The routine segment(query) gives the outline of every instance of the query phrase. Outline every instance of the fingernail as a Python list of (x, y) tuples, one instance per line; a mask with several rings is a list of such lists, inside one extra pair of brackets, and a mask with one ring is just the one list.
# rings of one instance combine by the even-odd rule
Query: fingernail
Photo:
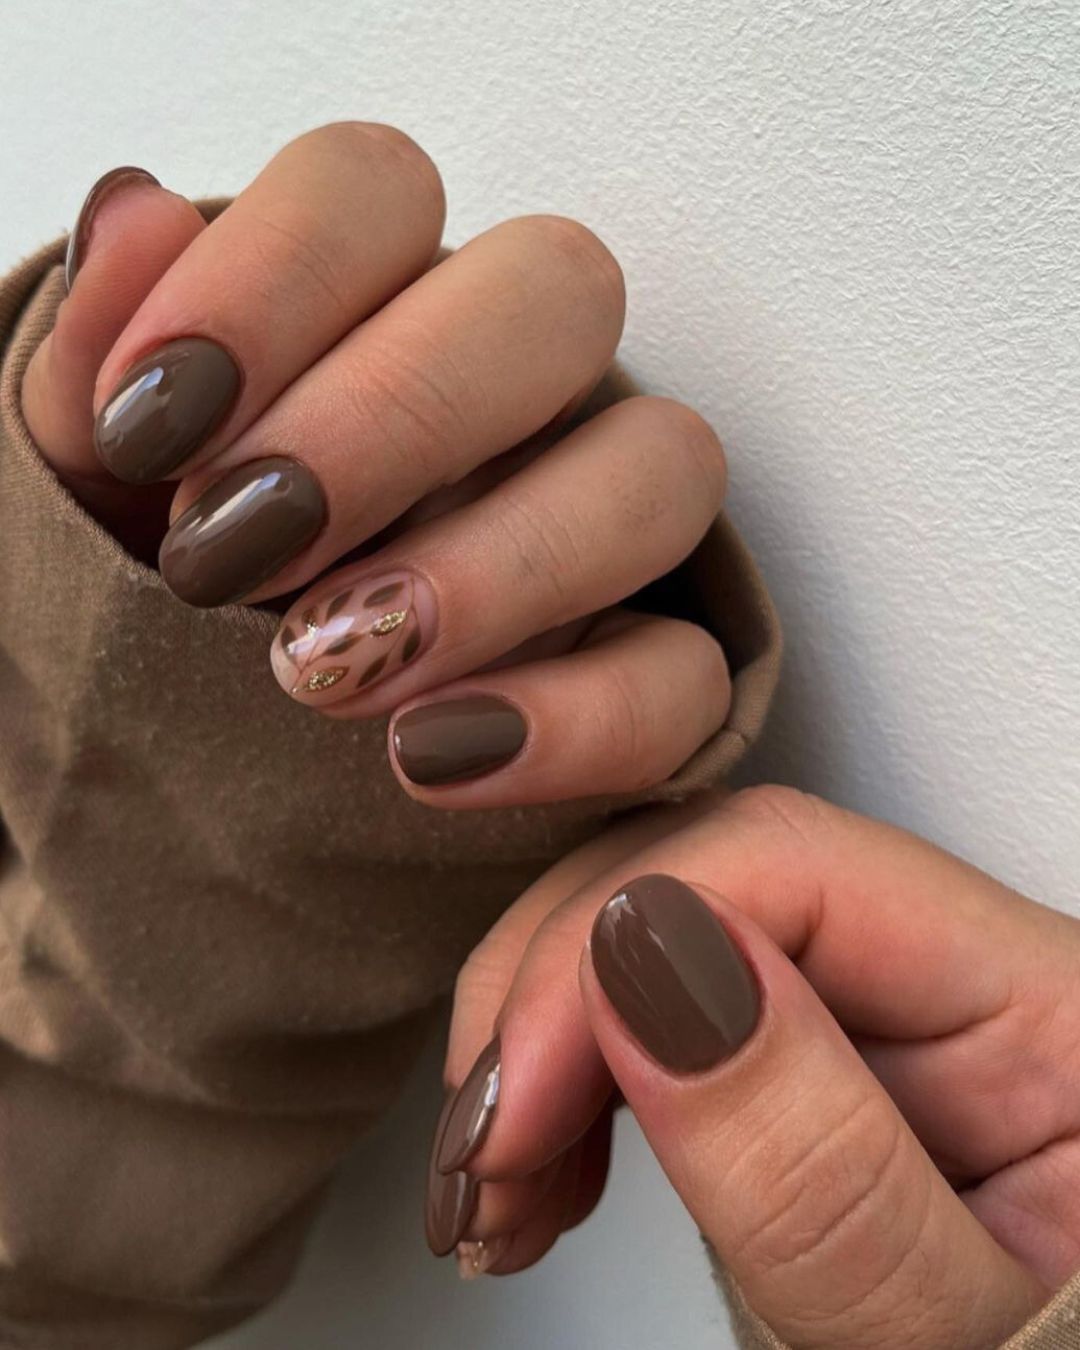
[(443, 701), (411, 709), (396, 719), (392, 737), (396, 756), (403, 773), (414, 783), (425, 786), (453, 783), (481, 776), (505, 765), (517, 755), (526, 740), (527, 727), (523, 716), (513, 705), (499, 698), (483, 695)]
[(238, 601), (271, 578), (318, 534), (326, 519), (325, 497), (315, 477), (301, 464), (285, 457), (269, 457), (240, 465), (210, 487), (169, 529), (160, 548), (159, 565), (164, 581), (182, 601), (195, 606), (210, 607)]
[(635, 879), (608, 901), (594, 922), (590, 942), (592, 963), (604, 993), (631, 1033), (656, 1061), (675, 1072), (696, 1072), (711, 1068), (732, 1055), (749, 1039), (759, 1019), (760, 995), (756, 978), (713, 910), (689, 887), (672, 876), (656, 874)]
[(497, 1035), (480, 1053), (469, 1074), (452, 1099), (437, 1162), (439, 1170), (445, 1174), (463, 1167), (480, 1149), (490, 1128), (498, 1101), (500, 1082), (500, 1039)]
[(306, 598), (287, 613), (271, 648), (271, 665), (282, 688), (300, 701), (323, 706), (372, 687), (410, 663), (431, 641), (437, 617), (434, 593), (426, 579), (407, 571), (394, 571), (328, 591), (325, 599)]
[(160, 187), (160, 182), (151, 174), (137, 166), (121, 166), (106, 173), (96, 181), (86, 196), (68, 240), (65, 261), (65, 282), (69, 293), (88, 251), (95, 216), (106, 198), (123, 188), (136, 185)]
[(460, 1242), (457, 1247), (458, 1272), (461, 1279), (466, 1282), (474, 1280), (493, 1268), (509, 1248), (510, 1239), (504, 1235), (488, 1240), (482, 1240), (474, 1242)]
[(425, 1226), (427, 1242), (434, 1255), (441, 1257), (453, 1251), (461, 1240), (475, 1210), (479, 1184), (465, 1172), (454, 1172), (447, 1176), (438, 1170), (437, 1159), (447, 1119), (453, 1102), (453, 1098), (446, 1098), (437, 1123), (429, 1160), (425, 1212)]
[(130, 367), (95, 420), (94, 442), (99, 458), (114, 476), (128, 483), (142, 484), (162, 480), (199, 450), (224, 419), (234, 403), (242, 382), (239, 368), (226, 350), (208, 338), (184, 337), (165, 344)]

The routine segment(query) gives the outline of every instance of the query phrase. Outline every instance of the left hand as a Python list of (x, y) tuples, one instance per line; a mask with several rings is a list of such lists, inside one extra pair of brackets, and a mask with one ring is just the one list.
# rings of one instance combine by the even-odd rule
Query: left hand
[(613, 1092), (620, 1090), (677, 1191), (758, 1314), (790, 1345), (808, 1350), (933, 1350), (997, 1346), (1023, 1324), (1080, 1264), (1080, 922), (1030, 901), (920, 839), (787, 789), (765, 788), (633, 819), (558, 865), (509, 910), (476, 950), (458, 981), (445, 1080), (459, 1089), (441, 1113), (430, 1174), (428, 1239), (438, 1253), (459, 1248), (464, 1270), (509, 1273), (530, 1265), (594, 1206), (604, 1184)]
[(140, 559), (159, 551), (163, 580), (191, 605), (292, 603), (267, 654), (285, 692), (325, 716), (346, 720), (390, 715), (389, 760), (404, 790), (429, 805), (454, 809), (517, 805), (629, 791), (664, 781), (724, 723), (731, 698), (727, 668), (717, 640), (698, 624), (636, 612), (620, 603), (685, 560), (717, 517), (726, 484), (723, 450), (705, 418), (676, 400), (644, 395), (613, 402), (603, 392), (625, 320), (625, 283), (619, 261), (586, 224), (553, 214), (504, 219), (451, 253), (440, 247), (446, 200), (437, 165), (406, 133), (379, 123), (339, 122), (297, 137), (208, 225), (193, 205), (138, 169), (115, 170), (92, 190), (73, 235), (69, 293), (23, 378), (25, 420), (44, 457), (91, 512)]

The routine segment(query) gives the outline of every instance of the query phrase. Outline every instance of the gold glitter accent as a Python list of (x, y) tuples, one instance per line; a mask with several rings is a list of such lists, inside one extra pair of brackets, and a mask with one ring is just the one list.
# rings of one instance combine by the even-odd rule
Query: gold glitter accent
[(306, 680), (292, 690), (293, 695), (299, 692), (314, 693), (329, 689), (338, 683), (347, 674), (347, 667), (339, 666), (313, 672)]
[(319, 625), (317, 619), (317, 611), (314, 609), (310, 609), (302, 615), (302, 621), (305, 625), (309, 637), (314, 637), (319, 630)]
[(390, 612), (371, 625), (371, 634), (382, 636), (392, 632), (404, 623), (408, 615), (408, 609)]

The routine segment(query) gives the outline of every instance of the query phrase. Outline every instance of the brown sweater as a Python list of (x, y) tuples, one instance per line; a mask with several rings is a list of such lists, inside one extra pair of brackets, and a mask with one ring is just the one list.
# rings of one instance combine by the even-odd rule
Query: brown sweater
[[(0, 1346), (80, 1350), (178, 1350), (247, 1317), (286, 1282), (325, 1184), (352, 1143), (393, 1099), (463, 958), (497, 916), (544, 867), (620, 812), (649, 801), (676, 800), (726, 775), (762, 723), (778, 672), (780, 641), (776, 617), (753, 563), (723, 518), (662, 594), (719, 635), (734, 671), (734, 699), (727, 725), (668, 781), (649, 791), (550, 807), (452, 814), (434, 813), (403, 796), (385, 762), (384, 724), (327, 722), (282, 696), (267, 667), (276, 616), (256, 608), (189, 609), (174, 598), (154, 571), (131, 558), (63, 489), (39, 455), (20, 416), (20, 379), (63, 294), (61, 239), (0, 282), (0, 810), (5, 828), (0, 881)], [(1080, 1347), (1063, 1320), (1080, 1300), (1077, 1290), (1051, 1326), (1016, 1345)], [(616, 366), (580, 416), (636, 389)], [(746, 1345), (778, 1345), (744, 1319)]]

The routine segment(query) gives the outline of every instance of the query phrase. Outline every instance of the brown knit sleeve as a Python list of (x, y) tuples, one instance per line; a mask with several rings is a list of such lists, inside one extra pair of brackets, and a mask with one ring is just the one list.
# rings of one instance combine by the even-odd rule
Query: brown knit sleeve
[[(780, 642), (774, 613), (752, 563), (729, 524), (721, 520), (681, 572), (677, 589), (723, 640), (734, 670), (735, 698), (727, 726), (671, 779), (652, 792), (531, 809), (433, 813), (402, 794), (385, 760), (385, 725), (323, 720), (281, 694), (267, 664), (277, 616), (260, 608), (189, 609), (80, 508), (38, 454), (21, 416), (19, 390), (28, 359), (49, 329), (63, 292), (60, 240), (0, 281), (0, 809), (8, 834), (0, 874), (0, 1344), (72, 1350), (176, 1350), (248, 1316), (282, 1288), (323, 1184), (354, 1139), (392, 1100), (461, 961), (498, 916), (545, 867), (631, 804), (686, 795), (727, 771), (760, 726), (774, 684)], [(607, 392), (619, 397), (634, 388), (615, 370)]]

